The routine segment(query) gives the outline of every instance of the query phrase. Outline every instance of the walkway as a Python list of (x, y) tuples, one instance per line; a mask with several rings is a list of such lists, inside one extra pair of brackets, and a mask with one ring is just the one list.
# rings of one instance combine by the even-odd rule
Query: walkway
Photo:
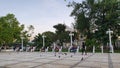
[[(47, 53), (31, 52), (18, 52), (20, 53), (14, 52), (5, 52), (7, 53), (3, 52), (5, 53), (0, 53), (0, 68), (120, 68), (120, 54), (118, 53), (110, 54), (106, 53), (100, 54), (102, 53), (98, 53), (92, 54), (93, 53), (88, 53), (88, 55), (86, 55), (82, 56), (81, 53), (79, 53), (75, 54), (75, 55), (71, 53), (67, 53), (67, 55), (63, 54), (56, 54), (56, 57), (54, 53)], [(81, 58), (84, 57), (83, 59)]]

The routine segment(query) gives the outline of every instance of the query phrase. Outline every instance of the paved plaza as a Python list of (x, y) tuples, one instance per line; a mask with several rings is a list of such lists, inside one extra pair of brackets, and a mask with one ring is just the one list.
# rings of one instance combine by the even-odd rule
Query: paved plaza
[[(120, 68), (120, 54), (118, 53), (110, 54), (112, 53), (94, 53), (96, 54), (89, 53), (86, 55), (81, 55), (81, 53), (76, 53), (75, 55), (71, 53), (66, 53), (68, 54), (64, 53), (60, 54), (57, 53), (55, 57), (55, 53), (50, 52), (46, 53), (34, 52), (1, 52), (0, 55), (0, 68)], [(83, 60), (82, 58), (83, 57)]]

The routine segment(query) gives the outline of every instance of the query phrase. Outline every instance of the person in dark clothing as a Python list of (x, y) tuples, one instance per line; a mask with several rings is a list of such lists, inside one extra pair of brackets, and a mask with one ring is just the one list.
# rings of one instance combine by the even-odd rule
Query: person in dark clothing
[(75, 54), (77, 50), (77, 46), (73, 44), (72, 49), (71, 47), (70, 52), (73, 52)]
[(82, 44), (82, 56), (85, 52), (85, 55), (87, 55), (86, 48), (86, 46), (84, 42)]

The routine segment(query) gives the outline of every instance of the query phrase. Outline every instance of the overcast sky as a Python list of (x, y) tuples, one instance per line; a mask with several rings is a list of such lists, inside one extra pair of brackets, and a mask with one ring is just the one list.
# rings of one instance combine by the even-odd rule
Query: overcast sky
[(65, 6), (68, 4), (69, 1), (73, 2), (71, 1), (81, 2), (82, 0), (65, 0), (67, 1), (61, 0), (0, 0), (0, 16), (4, 16), (9, 13), (11, 13), (15, 15), (15, 16), (21, 24), (25, 24), (26, 28), (29, 25), (33, 25), (35, 28), (35, 34), (40, 33), (47, 31), (51, 31), (53, 32), (56, 30), (52, 27), (55, 25), (59, 23), (64, 23), (69, 26), (71, 26), (71, 23), (75, 21), (74, 20), (73, 17), (70, 17), (70, 14), (72, 10), (72, 8), (69, 8)]

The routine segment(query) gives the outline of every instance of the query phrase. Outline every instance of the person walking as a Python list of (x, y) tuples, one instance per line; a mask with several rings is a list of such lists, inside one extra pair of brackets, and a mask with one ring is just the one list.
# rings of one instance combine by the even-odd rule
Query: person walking
[(86, 48), (86, 46), (84, 42), (82, 44), (82, 56), (85, 52), (85, 55), (87, 55)]

